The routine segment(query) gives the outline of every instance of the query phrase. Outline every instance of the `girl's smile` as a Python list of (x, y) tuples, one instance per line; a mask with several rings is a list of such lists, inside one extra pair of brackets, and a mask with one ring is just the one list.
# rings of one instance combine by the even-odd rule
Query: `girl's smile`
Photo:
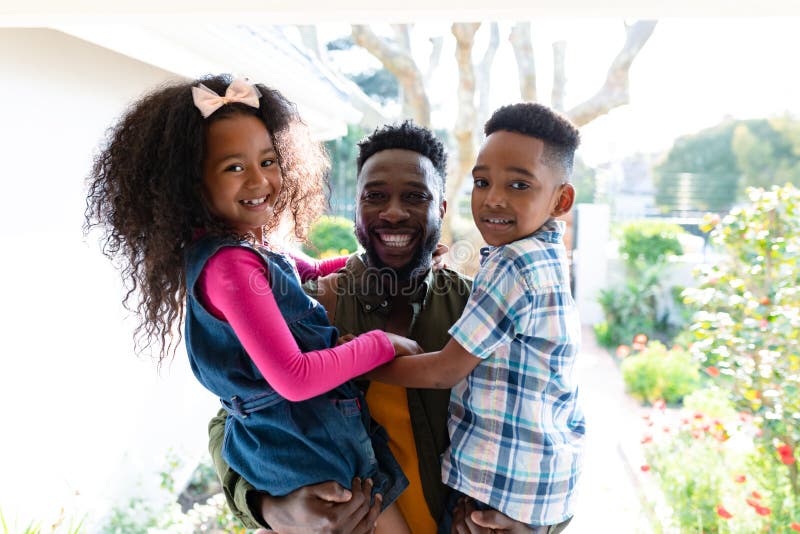
[(203, 182), (206, 200), (212, 213), (226, 222), (241, 234), (253, 233), (259, 241), (263, 238), (261, 230), (272, 218), (275, 201), (281, 189), (282, 176), (271, 137), (263, 122), (255, 116), (243, 113), (234, 115), (212, 122), (208, 125), (206, 138), (207, 154), (204, 164)]

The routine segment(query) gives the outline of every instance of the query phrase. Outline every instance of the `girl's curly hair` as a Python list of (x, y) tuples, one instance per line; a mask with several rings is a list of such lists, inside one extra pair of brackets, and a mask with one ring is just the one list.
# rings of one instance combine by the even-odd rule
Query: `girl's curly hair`
[(202, 188), (207, 126), (213, 122), (239, 114), (254, 115), (262, 121), (271, 135), (283, 178), (281, 191), (276, 201), (273, 218), (264, 232), (275, 229), (283, 215), (289, 215), (297, 239), (304, 240), (310, 225), (324, 209), (326, 180), (330, 165), (324, 146), (312, 139), (295, 106), (278, 91), (262, 85), (255, 85), (261, 94), (259, 109), (238, 103), (225, 104), (205, 120), (194, 105), (191, 89), (200, 82), (222, 96), (232, 80), (230, 75), (208, 76), (191, 82), (160, 86), (131, 105), (118, 122), (107, 132), (107, 140), (96, 157), (89, 179), (84, 232), (99, 226), (104, 231), (101, 241), (104, 253), (119, 267), (127, 290), (122, 303), (128, 310), (135, 294), (137, 303), (133, 309), (140, 318), (133, 337), (137, 351), (157, 345), (159, 349), (158, 365), (176, 349), (181, 337), (173, 328), (182, 323), (187, 288), (184, 270), (184, 252), (198, 229), (235, 237), (231, 227), (211, 214), (203, 197)]

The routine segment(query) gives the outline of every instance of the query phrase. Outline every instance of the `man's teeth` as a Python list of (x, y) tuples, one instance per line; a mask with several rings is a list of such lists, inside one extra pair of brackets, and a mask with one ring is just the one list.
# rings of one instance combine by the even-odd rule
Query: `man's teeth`
[(262, 197), (262, 198), (243, 200), (239, 201), (243, 204), (253, 206), (257, 206), (262, 204), (267, 201), (267, 197)]
[(509, 224), (513, 221), (505, 219), (490, 218), (486, 218), (487, 222), (494, 224)]
[(393, 235), (388, 235), (384, 234), (380, 236), (382, 241), (386, 246), (393, 247), (405, 247), (411, 242), (413, 237), (410, 235), (405, 234)]

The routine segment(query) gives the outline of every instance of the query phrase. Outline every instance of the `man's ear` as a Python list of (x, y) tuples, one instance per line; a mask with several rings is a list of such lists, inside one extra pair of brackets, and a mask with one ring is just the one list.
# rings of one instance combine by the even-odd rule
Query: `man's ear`
[(575, 194), (574, 186), (570, 183), (566, 183), (560, 186), (560, 193), (552, 212), (552, 217), (558, 217), (568, 212), (571, 208), (574, 202)]

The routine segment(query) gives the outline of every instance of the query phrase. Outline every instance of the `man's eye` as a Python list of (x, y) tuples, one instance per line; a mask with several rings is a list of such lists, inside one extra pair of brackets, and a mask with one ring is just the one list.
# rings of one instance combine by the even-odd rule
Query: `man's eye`
[(421, 201), (426, 200), (429, 198), (427, 194), (420, 192), (412, 192), (407, 195), (407, 199), (408, 198), (413, 201)]
[(384, 195), (382, 193), (378, 192), (365, 192), (362, 196), (363, 200), (373, 201), (380, 200), (382, 199)]
[(476, 178), (473, 182), (473, 186), (476, 188), (483, 188), (488, 186), (488, 182), (484, 179)]
[(243, 166), (239, 164), (232, 164), (225, 168), (225, 171), (232, 172), (240, 172), (244, 170)]
[(510, 185), (511, 188), (517, 190), (525, 190), (530, 188), (530, 187), (527, 183), (523, 182), (512, 182)]

